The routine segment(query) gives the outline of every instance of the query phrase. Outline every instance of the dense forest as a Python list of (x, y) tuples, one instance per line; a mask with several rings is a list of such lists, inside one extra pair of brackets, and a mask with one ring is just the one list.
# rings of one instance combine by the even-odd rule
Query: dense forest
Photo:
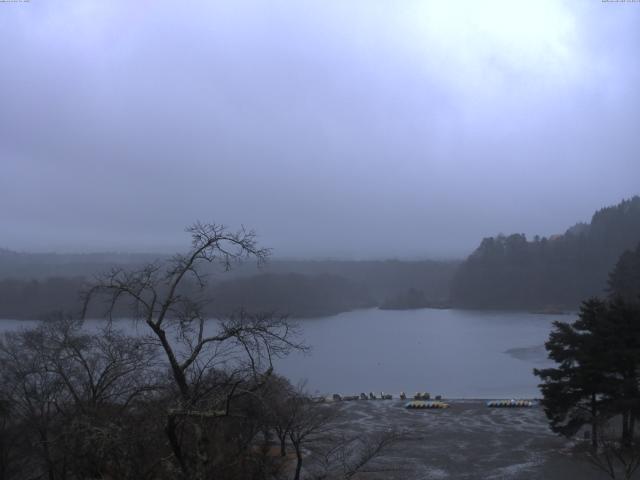
[(523, 234), (501, 235), (484, 239), (479, 246), (460, 267), (452, 283), (451, 290), (452, 302), (457, 306), (470, 308), (559, 309), (575, 309), (583, 299), (605, 293), (608, 274), (624, 251), (634, 249), (640, 240), (640, 197), (636, 196), (617, 205), (601, 209), (594, 214), (590, 223), (580, 223), (570, 228), (562, 235), (541, 238), (537, 236), (529, 242)]
[[(272, 260), (259, 270), (251, 262), (237, 265), (229, 273), (212, 265), (203, 270), (211, 279), (208, 295), (214, 300), (207, 308), (211, 316), (226, 315), (241, 308), (253, 311), (276, 311), (298, 317), (324, 316), (358, 308), (377, 306), (390, 309), (438, 307), (533, 309), (550, 311), (576, 309), (582, 299), (605, 293), (608, 273), (623, 252), (633, 249), (640, 241), (640, 197), (636, 196), (617, 205), (599, 210), (594, 214), (590, 223), (577, 223), (563, 234), (527, 240), (524, 234), (501, 235), (484, 239), (476, 250), (464, 261), (416, 261)], [(97, 274), (113, 268), (133, 269), (150, 262), (167, 260), (167, 256), (144, 254), (80, 254), (72, 255), (19, 253), (0, 249), (0, 318), (40, 318), (56, 308), (75, 312), (79, 307), (78, 291)]]
[[(375, 305), (365, 288), (341, 277), (330, 275), (305, 275), (293, 273), (289, 274), (265, 274), (247, 277), (238, 277), (231, 280), (214, 283), (207, 288), (207, 296), (213, 300), (206, 307), (207, 314), (211, 316), (226, 316), (242, 309), (257, 312), (275, 312), (300, 317), (308, 317), (329, 315), (358, 308), (370, 307)], [(0, 280), (0, 317), (18, 319), (39, 319), (47, 317), (50, 312), (59, 309), (69, 312), (79, 312), (81, 305), (80, 293), (86, 285), (86, 279), (82, 277), (53, 277), (42, 280), (22, 280), (8, 279)], [(99, 306), (92, 310), (92, 315), (100, 316), (102, 312)], [(118, 309), (114, 312), (119, 316), (127, 316), (125, 309)], [(189, 293), (194, 290), (188, 284), (185, 288)]]
[[(311, 317), (328, 315), (359, 308), (370, 307), (382, 304), (389, 298), (414, 289), (431, 299), (449, 298), (448, 287), (459, 262), (451, 261), (310, 261), (272, 260), (258, 270), (253, 262), (236, 265), (228, 273), (214, 264), (202, 269), (211, 281), (206, 294), (213, 300), (207, 307), (207, 314), (214, 316), (223, 316), (242, 308), (252, 311), (275, 311), (297, 317)], [(0, 318), (26, 319), (43, 318), (52, 310), (78, 311), (80, 307), (79, 293), (87, 281), (91, 281), (97, 274), (114, 268), (135, 269), (148, 262), (164, 261), (168, 258), (142, 254), (94, 254), (84, 255), (30, 254), (1, 250), (0, 255)]]

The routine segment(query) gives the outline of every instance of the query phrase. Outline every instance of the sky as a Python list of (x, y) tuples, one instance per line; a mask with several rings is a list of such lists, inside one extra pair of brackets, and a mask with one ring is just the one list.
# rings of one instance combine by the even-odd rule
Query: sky
[(197, 220), (256, 229), (261, 245), (273, 248), (275, 257), (346, 258), (449, 258), (467, 256), (484, 237), (501, 233), (556, 234), (579, 221), (588, 221), (595, 210), (640, 193), (640, 3), (593, 0), (414, 1), (369, 0), (267, 1), (99, 1), (33, 0), (26, 2), (0, 2), (0, 247), (23, 251), (87, 252), (91, 251), (174, 252), (189, 247), (184, 227)]

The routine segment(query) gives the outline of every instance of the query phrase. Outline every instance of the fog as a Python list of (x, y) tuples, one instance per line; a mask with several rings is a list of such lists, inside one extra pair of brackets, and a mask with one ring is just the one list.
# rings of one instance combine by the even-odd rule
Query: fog
[(640, 185), (640, 108), (640, 3), (534, 1), (404, 2), (374, 1), (87, 2), (35, 0), (0, 4), (0, 247), (29, 251), (172, 251), (187, 246), (183, 227), (197, 219), (254, 228), (277, 257), (402, 258), (456, 257), (468, 254), (484, 236), (513, 232), (547, 235), (561, 232), (577, 221), (588, 221), (594, 210), (638, 193)]

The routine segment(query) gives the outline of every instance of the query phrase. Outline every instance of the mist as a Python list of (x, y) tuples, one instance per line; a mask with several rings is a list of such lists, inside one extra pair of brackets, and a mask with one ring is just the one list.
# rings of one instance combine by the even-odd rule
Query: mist
[(640, 9), (634, 4), (590, 2), (348, 2), (105, 2), (33, 2), (0, 4), (0, 73), (0, 197), (1, 247), (25, 251), (90, 251), (171, 252), (187, 244), (183, 228), (197, 219), (256, 229), (260, 242), (280, 257), (417, 258), (464, 257), (484, 238), (502, 232), (548, 235), (560, 233), (577, 221), (588, 221), (594, 210), (638, 193), (640, 166), (638, 159)]

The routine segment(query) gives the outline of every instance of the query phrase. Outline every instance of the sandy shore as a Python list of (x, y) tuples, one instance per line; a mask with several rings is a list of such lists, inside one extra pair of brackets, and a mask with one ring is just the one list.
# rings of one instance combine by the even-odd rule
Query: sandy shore
[(339, 429), (349, 435), (393, 428), (410, 432), (410, 438), (391, 448), (377, 461), (376, 466), (396, 470), (358, 477), (370, 479), (525, 479), (565, 480), (569, 478), (584, 480), (604, 478), (584, 457), (572, 453), (572, 442), (557, 436), (550, 431), (544, 413), (540, 407), (526, 408), (487, 408), (482, 400), (447, 400), (451, 408), (443, 410), (407, 410), (401, 400), (379, 401), (340, 402), (339, 407), (342, 412)]

